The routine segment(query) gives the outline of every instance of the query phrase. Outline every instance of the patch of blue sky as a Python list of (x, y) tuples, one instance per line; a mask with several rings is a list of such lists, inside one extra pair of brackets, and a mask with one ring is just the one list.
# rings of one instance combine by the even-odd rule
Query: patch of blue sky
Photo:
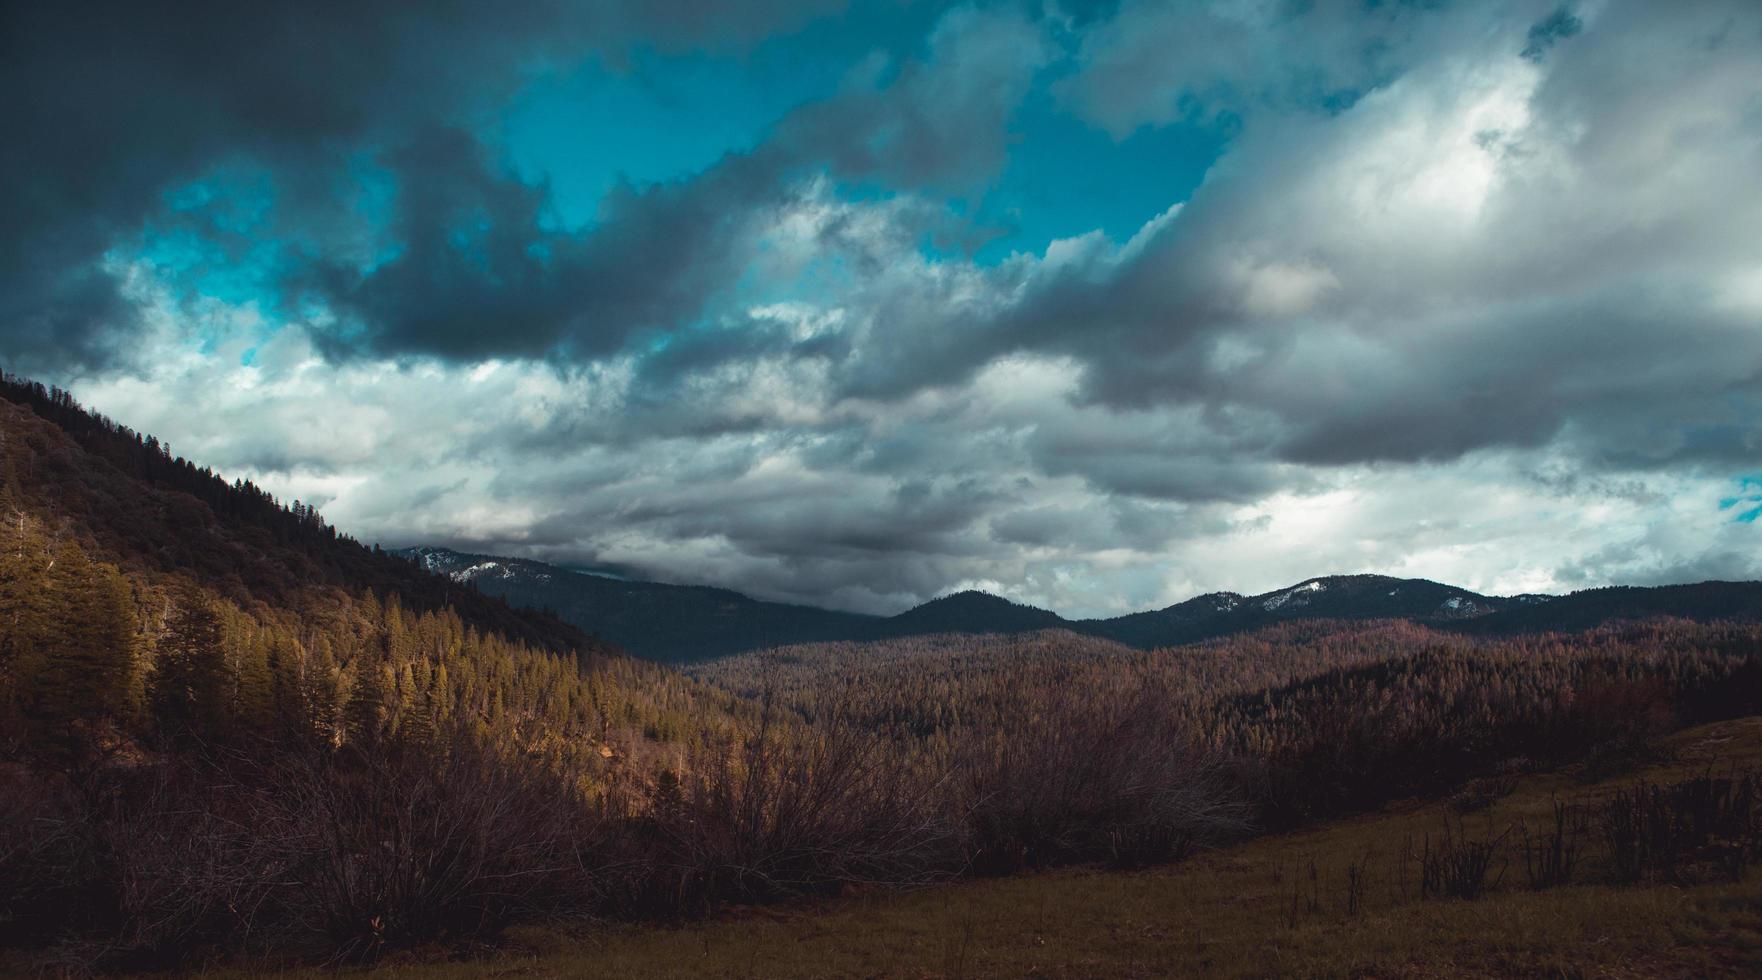
[(1120, 141), (1060, 108), (1043, 90), (1030, 97), (1015, 121), (1016, 138), (1005, 170), (988, 190), (973, 216), (980, 224), (1001, 229), (973, 255), (982, 265), (1001, 261), (1014, 252), (1041, 252), (1052, 241), (1100, 230), (1116, 243), (1128, 240), (1149, 220), (1192, 195), (1241, 127), (1235, 116), (1226, 114), (1142, 128)]
[(380, 163), (371, 152), (354, 156), (348, 163), (347, 172), (348, 187), (343, 189), (362, 232), (363, 255), (359, 257), (360, 271), (364, 275), (397, 258), (405, 250), (405, 244), (384, 233), (394, 219), (397, 205), (398, 185), (395, 174)]
[(615, 70), (596, 60), (571, 73), (540, 78), (524, 91), (506, 117), (500, 136), (514, 170), (524, 181), (549, 183), (556, 220), (568, 229), (591, 225), (606, 194), (622, 181), (641, 186), (685, 178), (703, 171), (728, 154), (749, 151), (761, 141), (771, 125), (793, 106), (824, 94), (837, 79), (821, 77), (809, 64), (798, 74), (759, 70), (760, 66), (731, 56), (673, 55), (638, 51), (624, 68)]
[(684, 179), (705, 170), (727, 155), (749, 151), (762, 144), (778, 121), (795, 107), (834, 96), (850, 71), (874, 51), (883, 51), (896, 66), (902, 58), (921, 56), (924, 39), (939, 12), (935, 5), (873, 0), (855, 3), (840, 16), (818, 19), (794, 34), (772, 37), (745, 51), (730, 53), (672, 53), (642, 48), (615, 63), (592, 59), (571, 71), (542, 75), (529, 84), (505, 114), (497, 136), (516, 174), (531, 183), (549, 183), (557, 221), (570, 230), (593, 224), (604, 195), (623, 180), (637, 186)]
[(1732, 496), (1720, 499), (1718, 506), (1721, 511), (1733, 511), (1732, 522), (1737, 523), (1755, 523), (1762, 515), (1762, 474), (1739, 477), (1738, 482), (1738, 492)]
[(218, 175), (175, 187), (162, 195), (163, 213), (145, 225), (132, 259), (152, 266), (158, 277), (188, 295), (198, 295), (237, 305), (275, 303), (275, 277), (283, 257), (281, 240), (271, 233), (276, 194), (267, 175)]

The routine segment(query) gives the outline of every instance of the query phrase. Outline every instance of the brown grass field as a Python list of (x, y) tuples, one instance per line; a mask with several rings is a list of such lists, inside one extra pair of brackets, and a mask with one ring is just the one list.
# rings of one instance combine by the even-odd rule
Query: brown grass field
[[(1494, 837), (1517, 824), (1538, 830), (1550, 824), (1553, 801), (1602, 799), (1639, 776), (1661, 781), (1762, 766), (1762, 717), (1686, 730), (1672, 738), (1673, 761), (1589, 786), (1566, 774), (1526, 775), (1504, 799), (1459, 817), (1448, 802), (1415, 803), (1297, 833), (1264, 837), (1165, 868), (1135, 873), (1077, 870), (953, 884), (909, 892), (875, 892), (817, 905), (741, 910), (680, 929), (572, 922), (511, 931), (502, 947), (469, 958), (406, 956), (360, 973), (374, 978), (579, 977), (905, 977), (1419, 977), (1454, 976), (1641, 977), (1762, 976), (1762, 873), (1753, 868), (1743, 882), (1708, 879), (1684, 884), (1613, 886), (1594, 839), (1573, 885), (1538, 892), (1528, 889), (1518, 829), (1507, 835), (1490, 877), (1496, 884), (1478, 901), (1420, 897), (1417, 852), (1450, 821), (1471, 839)], [(208, 977), (258, 976), (264, 971), (229, 967)], [(1361, 880), (1356, 911), (1350, 907), (1353, 868)], [(317, 971), (287, 976), (337, 976)]]

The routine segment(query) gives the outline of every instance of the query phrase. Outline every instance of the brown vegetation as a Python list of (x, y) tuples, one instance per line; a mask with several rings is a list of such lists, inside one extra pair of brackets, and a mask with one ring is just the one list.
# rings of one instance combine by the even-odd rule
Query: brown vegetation
[[(1588, 784), (1572, 774), (1524, 774), (1514, 792), (1463, 821), (1474, 839), (1507, 833), (1494, 863), (1509, 871), (1474, 900), (1420, 897), (1422, 838), (1459, 819), (1450, 803), (1406, 804), (1289, 833), (1265, 835), (1163, 867), (1128, 874), (1085, 867), (968, 881), (899, 893), (868, 891), (825, 902), (771, 909), (742, 909), (676, 928), (566, 922), (515, 927), (500, 948), (456, 961), (437, 950), (387, 962), (376, 975), (432, 980), (485, 976), (666, 978), (679, 976), (788, 978), (1181, 977), (1754, 977), (1762, 970), (1762, 884), (1754, 867), (1737, 883), (1713, 873), (1676, 883), (1619, 883), (1607, 849), (1590, 827), (1572, 882), (1535, 891), (1521, 871), (1525, 827), (1533, 839), (1554, 825), (1557, 802), (1590, 816), (1636, 780), (1669, 787), (1711, 771), (1749, 771), (1762, 765), (1762, 718), (1681, 731), (1666, 741), (1673, 762), (1648, 765), (1628, 776)], [(259, 974), (257, 968), (216, 974), (217, 979)]]

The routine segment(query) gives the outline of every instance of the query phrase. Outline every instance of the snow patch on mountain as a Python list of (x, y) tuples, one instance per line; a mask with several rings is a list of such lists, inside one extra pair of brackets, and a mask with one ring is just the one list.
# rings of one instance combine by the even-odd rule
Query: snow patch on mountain
[(1312, 593), (1324, 591), (1327, 587), (1325, 583), (1319, 580), (1312, 580), (1271, 596), (1261, 602), (1262, 608), (1271, 612), (1286, 606), (1301, 607), (1310, 601)]
[(1470, 616), (1481, 615), (1492, 611), (1492, 608), (1468, 598), (1458, 596), (1454, 596), (1443, 601), (1439, 607), (1441, 612), (1463, 616)]
[(424, 547), (416, 547), (397, 553), (405, 555), (413, 559), (422, 567), (431, 573), (448, 574), (448, 569), (456, 555), (443, 549)]
[(467, 582), (492, 575), (506, 579), (514, 576), (513, 570), (495, 561), (484, 561), (452, 573), (450, 577), (459, 582)]

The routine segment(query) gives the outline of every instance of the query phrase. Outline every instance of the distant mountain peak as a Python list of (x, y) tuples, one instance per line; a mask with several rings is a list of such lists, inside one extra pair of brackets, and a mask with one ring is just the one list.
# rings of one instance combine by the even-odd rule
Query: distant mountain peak
[(1018, 632), (1066, 626), (1068, 621), (1052, 612), (977, 590), (966, 590), (934, 599), (887, 620), (895, 629), (907, 629), (922, 632)]
[(936, 606), (970, 605), (979, 606), (1029, 608), (1037, 608), (1018, 603), (1001, 596), (979, 590), (969, 589), (937, 597), (919, 605), (913, 610)]
[(756, 649), (811, 642), (871, 640), (938, 633), (1013, 634), (1061, 628), (1143, 649), (1178, 645), (1299, 620), (1408, 620), (1476, 632), (1587, 628), (1613, 619), (1663, 615), (1762, 619), (1762, 583), (1734, 583), (1652, 589), (1602, 589), (1558, 597), (1540, 595), (1490, 596), (1431, 580), (1372, 574), (1319, 575), (1256, 596), (1216, 590), (1164, 608), (1101, 619), (1067, 620), (1053, 612), (972, 588), (939, 596), (897, 615), (886, 617), (765, 601), (720, 588), (665, 584), (558, 567), (531, 560), (465, 553), (442, 547), (407, 548), (397, 554), (472, 587), (532, 607), (557, 610), (564, 619), (638, 653), (662, 660), (699, 660)]

